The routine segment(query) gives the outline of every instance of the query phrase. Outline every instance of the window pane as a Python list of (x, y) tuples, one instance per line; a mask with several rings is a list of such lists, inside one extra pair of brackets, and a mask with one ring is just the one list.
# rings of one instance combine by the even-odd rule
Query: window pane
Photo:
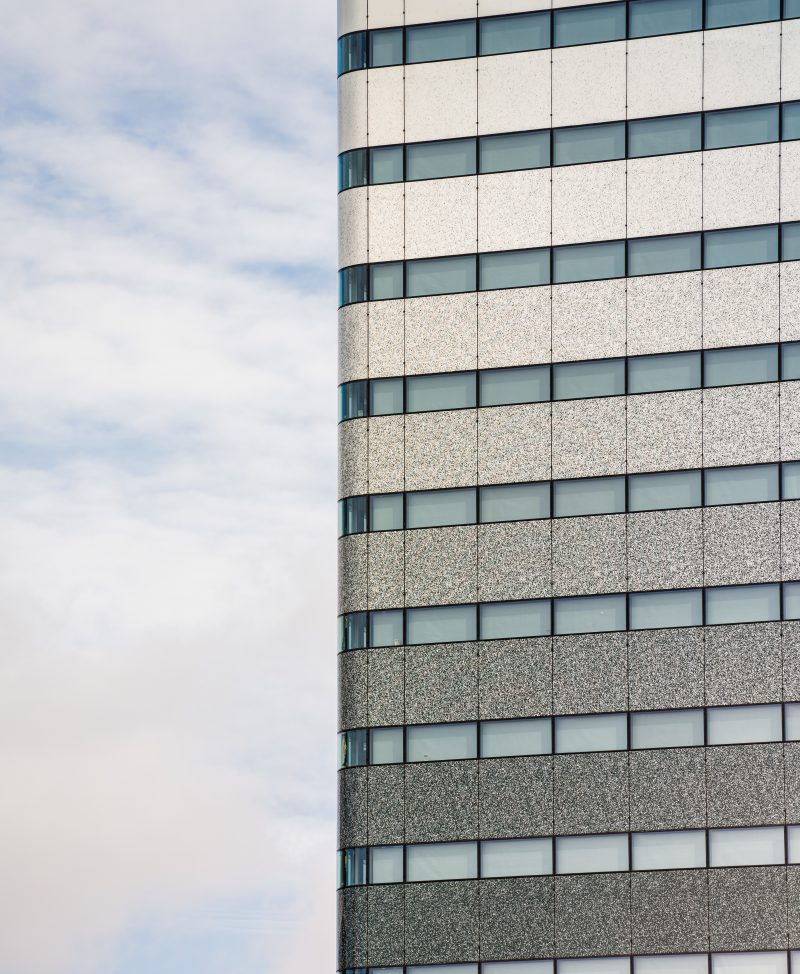
[(633, 38), (678, 33), (702, 29), (702, 11), (701, 0), (632, 0), (629, 7), (629, 37)]
[(403, 529), (403, 494), (387, 494), (385, 495), (373, 495), (370, 499), (370, 527), (372, 531), (395, 530)]
[(471, 372), (437, 375), (409, 376), (406, 381), (406, 409), (408, 413), (427, 411), (473, 407), (476, 405), (476, 374)]
[(408, 641), (410, 645), (440, 642), (476, 640), (477, 636), (477, 610), (475, 605), (462, 605), (407, 609), (407, 621)]
[(341, 420), (363, 417), (367, 416), (367, 384), (366, 380), (355, 381), (340, 386), (340, 416)]
[(628, 273), (633, 276), (687, 271), (699, 269), (701, 265), (701, 238), (699, 233), (628, 240)]
[(403, 298), (403, 262), (390, 262), (370, 265), (370, 300), (376, 300)]
[(786, 141), (800, 139), (800, 102), (792, 102), (790, 103), (785, 103), (781, 106), (783, 115), (782, 120), (782, 139)]
[(703, 868), (706, 864), (705, 830), (691, 830), (687, 831), (640, 833), (633, 833), (632, 841), (633, 870), (695, 868)]
[(629, 596), (630, 614), (630, 629), (638, 630), (702, 625), (702, 591), (698, 589), (689, 590), (637, 593), (633, 593)]
[(359, 149), (344, 153), (339, 156), (339, 189), (343, 190), (367, 184), (367, 149)]
[(477, 758), (477, 726), (475, 722), (447, 724), (410, 726), (406, 730), (407, 762), (418, 762)]
[(707, 506), (777, 500), (779, 495), (779, 469), (777, 463), (764, 465), (711, 469), (705, 470), (705, 502)]
[(778, 741), (782, 739), (782, 709), (780, 704), (731, 707), (714, 707), (708, 708), (707, 716), (708, 744), (733, 744)]
[(470, 175), (476, 173), (476, 140), (472, 138), (445, 141), (411, 144), (406, 146), (406, 180), (415, 180)]
[(559, 717), (555, 718), (555, 753), (568, 753), (627, 750), (627, 718), (625, 714), (600, 714), (594, 715)]
[(706, 28), (715, 28), (776, 20), (780, 19), (780, 0), (706, 0)]
[(550, 267), (549, 248), (539, 249), (492, 253), (480, 255), (480, 290), (487, 290), (516, 287), (533, 286), (550, 283)]
[(380, 184), (403, 181), (403, 146), (389, 146), (370, 149), (370, 184)]
[(485, 603), (480, 606), (480, 639), (531, 637), (550, 634), (551, 623), (550, 618), (550, 599), (539, 600)]
[(357, 729), (340, 734), (340, 767), (352, 767), (363, 766), (368, 763), (368, 729)]
[(645, 712), (631, 714), (631, 749), (638, 749), (693, 746), (702, 746), (704, 742), (704, 715), (701, 709)]
[(776, 620), (780, 618), (780, 593), (778, 584), (760, 584), (710, 588), (706, 590), (706, 620), (708, 624), (718, 624)]
[(403, 413), (403, 378), (389, 378), (387, 379), (375, 379), (370, 381), (370, 415), (375, 416)]
[(777, 226), (761, 227), (715, 231), (710, 231), (705, 234), (705, 244), (704, 265), (707, 269), (778, 261)]
[(625, 122), (612, 123), (554, 129), (553, 140), (554, 165), (560, 165), (597, 162), (625, 158)]
[(786, 952), (741, 953), (712, 953), (712, 974), (786, 974), (787, 968)]
[(782, 230), (782, 261), (795, 260), (800, 259), (800, 223), (788, 223), (783, 225)]
[(800, 17), (800, 0), (784, 0), (783, 11), (783, 19), (790, 19)]
[(553, 366), (553, 399), (558, 400), (625, 394), (625, 361), (621, 359), (606, 359), (594, 361), (573, 363), (558, 363)]
[(341, 641), (341, 648), (346, 650), (366, 648), (367, 644), (367, 612), (355, 612), (340, 617)]
[(606, 478), (590, 478), (583, 480), (554, 482), (554, 516), (559, 517), (600, 514), (605, 513), (617, 513), (625, 511), (625, 477), (608, 477)]
[(451, 525), (471, 524), (476, 522), (476, 488), (411, 492), (406, 495), (406, 528), (418, 528)]
[(453, 842), (407, 846), (407, 878), (409, 882), (417, 881), (477, 878), (477, 842)]
[(365, 68), (366, 64), (366, 32), (350, 33), (338, 39), (338, 74)]
[(708, 961), (707, 954), (668, 955), (644, 957), (638, 957), (634, 959), (634, 974), (708, 974)]
[(370, 647), (398, 646), (403, 644), (403, 609), (388, 610), (374, 611), (370, 613)]
[(403, 848), (401, 844), (394, 846), (376, 846), (369, 849), (370, 865), (370, 883), (375, 884), (403, 882)]
[(370, 48), (370, 67), (376, 67), (403, 64), (403, 31), (401, 27), (392, 29), (371, 31), (369, 36)]
[(800, 619), (800, 582), (784, 582), (783, 587), (783, 618), (787, 620)]
[(422, 62), (476, 56), (476, 22), (472, 20), (461, 21), (406, 28), (406, 62), (410, 64)]
[(800, 860), (800, 826), (788, 826), (787, 830), (788, 848), (788, 862), (792, 864), (797, 864)]
[(625, 4), (621, 3), (563, 9), (554, 11), (554, 47), (625, 39)]
[(628, 839), (626, 835), (559, 836), (556, 840), (556, 870), (558, 874), (570, 873), (624, 871), (628, 869)]
[(551, 729), (551, 722), (550, 718), (483, 721), (480, 725), (480, 753), (482, 758), (508, 756), (547, 754), (552, 752)]
[(784, 343), (781, 347), (781, 378), (785, 380), (800, 379), (800, 342), (792, 342), (790, 343)]
[(609, 243), (585, 244), (554, 248), (554, 283), (564, 283), (616, 278), (624, 276), (625, 268), (625, 247), (623, 241)]
[(541, 960), (539, 961), (510, 961), (482, 962), (482, 974), (554, 974), (554, 962), (550, 960)]
[(788, 703), (784, 705), (785, 709), (785, 739), (788, 741), (795, 741), (800, 740), (800, 703)]
[(624, 595), (612, 595), (559, 599), (555, 599), (555, 634), (566, 634), (611, 631), (623, 631), (626, 627), (625, 613), (626, 599)]
[(636, 475), (629, 476), (629, 511), (662, 510), (701, 506), (701, 471), (678, 471), (676, 472)]
[(759, 107), (727, 110), (707, 113), (705, 119), (705, 149), (713, 149), (773, 142), (777, 141), (779, 136), (779, 107), (775, 105)]
[(389, 727), (387, 728), (373, 728), (370, 732), (370, 759), (372, 765), (403, 763), (403, 727)]
[(782, 474), (783, 478), (782, 489), (782, 495), (784, 500), (800, 498), (800, 462), (788, 462), (783, 464)]
[(479, 372), (480, 406), (488, 406), (549, 401), (550, 397), (550, 370), (548, 365), (527, 367), (486, 370)]
[[(698, 114), (629, 121), (629, 147), (628, 152), (630, 157), (640, 157), (696, 151), (702, 149), (702, 119)], [(660, 3), (664, 0), (646, 0), (652, 4)]]
[(416, 260), (407, 262), (407, 296), (411, 297), (472, 291), (476, 290), (476, 259), (474, 255)]
[(480, 173), (501, 172), (546, 167), (550, 165), (550, 131), (545, 131), (481, 137), (479, 141)]
[(628, 957), (611, 957), (609, 958), (593, 958), (558, 960), (558, 974), (629, 974), (630, 969)]
[(701, 352), (684, 352), (678, 353), (652, 355), (633, 357), (628, 361), (628, 393), (638, 393), (698, 388), (701, 384)]
[(784, 863), (784, 835), (782, 827), (756, 827), (758, 828), (709, 829), (710, 867), (726, 866), (772, 864)]
[[(457, 964), (415, 965), (405, 968), (406, 974), (478, 974), (478, 964)], [(382, 969), (374, 968), (370, 968), (370, 974), (379, 974)], [(396, 969), (397, 974), (402, 974), (403, 970), (401, 967)]]
[(342, 269), (339, 274), (339, 305), (346, 305), (366, 301), (368, 297), (368, 270), (366, 265), (358, 265)]
[(550, 483), (534, 483), (532, 484), (517, 484), (498, 486), (489, 486), (480, 488), (480, 521), (484, 523), (546, 518), (550, 516)]
[(361, 885), (367, 883), (367, 848), (360, 847), (343, 850), (340, 854), (341, 884), (346, 886)]
[(482, 878), (552, 874), (552, 841), (548, 838), (518, 839), (484, 840), (481, 844), (481, 874)]
[(778, 380), (778, 345), (766, 345), (761, 346), (707, 350), (704, 354), (705, 358), (705, 368), (704, 381), (706, 387), (774, 381)]
[(514, 16), (487, 18), (479, 20), (480, 41), (480, 55), (488, 55), (545, 49), (550, 47), (550, 17), (548, 12), (541, 12)]

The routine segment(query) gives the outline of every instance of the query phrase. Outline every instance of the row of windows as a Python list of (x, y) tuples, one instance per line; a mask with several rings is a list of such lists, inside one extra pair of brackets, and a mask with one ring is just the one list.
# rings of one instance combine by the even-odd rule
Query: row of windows
[(339, 768), (346, 767), (468, 759), (671, 748), (794, 741), (800, 741), (800, 703), (777, 703), (688, 709), (492, 720), (353, 729), (339, 734)]
[(366, 648), (512, 638), (684, 627), (800, 619), (800, 582), (755, 584), (658, 591), (438, 606), (348, 613), (339, 617), (339, 651), (345, 651)]
[(800, 379), (800, 342), (714, 349), (538, 365), (353, 381), (339, 386), (339, 420), (397, 414), (648, 393)]
[(765, 464), (539, 482), (355, 496), (339, 502), (339, 534), (343, 536), (366, 532), (436, 527), (663, 510), (800, 499), (800, 461), (781, 464)]
[(764, 865), (800, 863), (800, 825), (765, 827), (706, 829), (467, 841), (347, 848), (339, 852), (339, 886), (542, 875)]
[(514, 133), (351, 150), (339, 156), (339, 191), (360, 186), (511, 171), (690, 152), (706, 149), (718, 149), (800, 139), (800, 102), (762, 106)]
[(800, 259), (800, 222), (770, 225), (530, 249), (356, 265), (340, 269), (340, 305), (379, 300), (567, 283), (758, 264)]
[(354, 32), (340, 37), (338, 43), (338, 74), (370, 68), (512, 53), (728, 27), (800, 17), (800, 2), (796, 0), (669, 0), (628, 0), (628, 1), (523, 14)]

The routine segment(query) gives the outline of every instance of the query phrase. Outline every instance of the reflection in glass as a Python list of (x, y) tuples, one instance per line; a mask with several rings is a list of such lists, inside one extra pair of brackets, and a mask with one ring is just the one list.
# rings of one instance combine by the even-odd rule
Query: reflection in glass
[(625, 394), (625, 359), (604, 359), (595, 361), (571, 363), (558, 363), (553, 366), (553, 399), (558, 400)]
[(629, 511), (640, 511), (674, 509), (701, 506), (701, 471), (677, 471), (664, 473), (632, 475), (629, 478)]
[(639, 749), (693, 746), (700, 746), (704, 744), (704, 713), (700, 708), (689, 710), (659, 711), (635, 713), (631, 714), (630, 726), (631, 730), (631, 749)]
[(404, 408), (403, 379), (399, 378), (374, 379), (370, 381), (370, 415), (374, 416), (395, 414), (402, 413)]
[(370, 761), (373, 765), (403, 763), (403, 727), (387, 727), (385, 728), (372, 728), (370, 732)]
[(369, 62), (371, 67), (379, 67), (403, 64), (403, 31), (401, 27), (383, 30), (372, 30), (369, 35), (370, 47), (370, 55)]
[(514, 719), (482, 721), (480, 727), (480, 753), (482, 758), (493, 757), (547, 754), (552, 752), (551, 718), (533, 718), (531, 719)]
[(766, 865), (783, 863), (785, 855), (784, 846), (784, 832), (782, 827), (757, 827), (753, 828), (709, 829), (710, 858), (709, 865), (713, 867), (749, 865)]
[(706, 269), (755, 264), (778, 261), (778, 230), (777, 226), (747, 228), (712, 231), (706, 232), (704, 240), (704, 265)]
[(390, 263), (378, 263), (370, 265), (370, 300), (376, 300), (403, 298), (403, 262), (392, 262)]
[(554, 47), (592, 43), (624, 39), (626, 15), (625, 3), (610, 3), (601, 5), (554, 10)]
[(408, 493), (406, 499), (406, 528), (420, 528), (438, 526), (472, 524), (476, 522), (476, 488), (464, 488), (413, 492)]
[(480, 638), (485, 639), (530, 637), (550, 634), (550, 602), (546, 599), (538, 600), (484, 603), (480, 607)]
[(370, 864), (369, 868), (370, 883), (375, 884), (403, 882), (403, 848), (401, 844), (395, 846), (373, 846), (369, 851)]
[(407, 846), (407, 878), (409, 882), (433, 880), (468, 879), (477, 877), (477, 842), (451, 842)]
[(758, 584), (710, 588), (706, 590), (706, 621), (708, 625), (731, 623), (738, 623), (776, 620), (780, 618), (780, 586), (776, 584)]
[(466, 20), (429, 25), (408, 27), (406, 31), (406, 63), (410, 64), (423, 62), (472, 57), (476, 57), (476, 21)]
[(481, 842), (481, 878), (552, 874), (552, 841), (548, 838), (485, 840)]
[[(628, 135), (629, 141), (628, 154), (630, 158), (696, 151), (702, 149), (702, 117), (698, 114), (639, 120), (633, 120), (628, 123)], [(648, 3), (659, 4), (663, 0), (647, 0)]]
[(638, 393), (699, 388), (701, 383), (701, 352), (682, 352), (681, 353), (661, 354), (632, 357), (628, 363), (628, 393)]
[(403, 494), (392, 494), (372, 495), (370, 499), (370, 528), (373, 531), (398, 530), (403, 528)]
[(568, 634), (613, 631), (623, 631), (626, 627), (626, 595), (611, 595), (555, 599), (555, 634)]
[(472, 138), (454, 140), (409, 144), (406, 148), (406, 179), (410, 181), (425, 179), (462, 176), (474, 174), (476, 170), (476, 140)]
[(411, 297), (472, 291), (476, 290), (476, 259), (474, 255), (425, 259), (408, 261), (406, 266), (407, 270), (407, 296)]
[(767, 742), (782, 740), (782, 708), (780, 704), (721, 707), (709, 707), (707, 713), (707, 722), (708, 744), (713, 745)]
[(554, 272), (554, 283), (565, 283), (617, 278), (625, 275), (625, 244), (621, 241), (606, 243), (584, 244), (556, 247), (553, 252)]
[(607, 835), (573, 836), (564, 836), (556, 838), (556, 870), (557, 874), (624, 871), (628, 870), (628, 835), (607, 834)]
[(698, 30), (702, 29), (702, 0), (631, 0), (629, 7), (629, 29), (628, 36), (632, 38), (671, 34)]
[(704, 830), (688, 830), (639, 833), (632, 834), (632, 869), (636, 871), (643, 870), (695, 868), (703, 868), (706, 864), (706, 838)]
[(553, 164), (557, 166), (571, 164), (598, 162), (625, 158), (625, 122), (615, 122), (602, 124), (561, 128), (553, 130)]
[(412, 645), (441, 642), (475, 640), (477, 636), (477, 609), (475, 605), (457, 605), (407, 609), (407, 620), (408, 644)]
[(702, 591), (698, 589), (633, 593), (629, 596), (630, 626), (632, 630), (693, 626), (702, 625)]
[(707, 506), (772, 501), (779, 500), (779, 468), (777, 464), (760, 464), (762, 465), (709, 469), (705, 470), (705, 502)]
[(543, 131), (487, 136), (482, 136), (479, 141), (480, 173), (502, 172), (546, 167), (550, 165), (550, 131)]
[(784, 380), (800, 379), (800, 342), (788, 342), (781, 345), (781, 378)]
[(627, 749), (627, 716), (623, 713), (617, 714), (601, 714), (555, 717), (555, 753), (571, 753), (601, 751), (615, 751)]
[(370, 149), (370, 184), (382, 184), (402, 181), (404, 173), (403, 162), (403, 146), (389, 146)]
[(554, 482), (554, 516), (558, 517), (625, 512), (625, 477), (590, 478), (579, 480)]
[(780, 16), (780, 0), (706, 0), (706, 21), (705, 26), (709, 29), (778, 20)]
[(481, 406), (505, 405), (548, 401), (550, 397), (550, 374), (549, 365), (484, 370), (479, 373), (479, 402)]
[[(546, 518), (550, 517), (550, 485), (546, 483), (533, 483), (496, 486), (487, 486), (480, 488), (480, 518), (482, 523)], [(800, 483), (800, 471), (797, 479)]]
[(472, 372), (458, 372), (438, 375), (409, 376), (406, 380), (406, 408), (408, 413), (474, 407), (476, 404), (476, 374)]
[(370, 647), (398, 646), (403, 644), (403, 609), (390, 609), (370, 612)]
[(489, 55), (546, 49), (550, 47), (550, 16), (548, 12), (538, 12), (513, 16), (485, 18), (479, 19), (480, 43), (480, 55)]
[(733, 109), (706, 113), (705, 121), (705, 149), (714, 149), (773, 142), (777, 141), (779, 136), (779, 105), (769, 105), (750, 108)]
[(535, 286), (550, 283), (550, 256), (548, 248), (481, 254), (479, 258), (480, 280), (480, 290), (489, 290), (516, 287)]
[(477, 757), (477, 726), (475, 722), (409, 726), (406, 732), (407, 761), (412, 762), (465, 759)]
[(700, 269), (701, 263), (701, 238), (699, 233), (686, 234), (648, 238), (630, 239), (628, 245), (628, 273), (632, 276), (688, 271)]

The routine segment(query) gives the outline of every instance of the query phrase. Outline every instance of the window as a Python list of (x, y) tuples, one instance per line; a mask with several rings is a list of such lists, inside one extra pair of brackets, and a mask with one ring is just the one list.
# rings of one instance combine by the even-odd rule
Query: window
[(628, 36), (632, 38), (671, 34), (698, 30), (702, 29), (702, 7), (701, 0), (631, 0), (629, 7), (629, 29)]
[(367, 185), (367, 150), (359, 149), (339, 155), (339, 191), (355, 187)]
[(388, 378), (386, 379), (375, 379), (370, 381), (370, 415), (375, 416), (403, 413), (404, 407), (403, 378)]
[(800, 862), (800, 826), (787, 826), (788, 852), (787, 862), (791, 864), (796, 864)]
[(471, 524), (476, 522), (476, 490), (472, 488), (409, 492), (406, 501), (406, 528), (420, 528), (438, 526)]
[(781, 348), (781, 378), (785, 380), (800, 379), (800, 342), (792, 342), (790, 343), (784, 343)]
[(709, 268), (717, 268), (750, 264), (755, 264), (778, 261), (778, 239), (776, 226), (760, 227), (713, 231), (706, 232), (704, 240), (704, 267)]
[(480, 754), (482, 758), (508, 756), (547, 754), (552, 752), (551, 718), (534, 718), (505, 720), (483, 721), (480, 726)]
[(382, 30), (374, 30), (369, 33), (369, 46), (370, 52), (369, 61), (370, 67), (379, 67), (403, 64), (403, 32), (402, 27)]
[(379, 263), (370, 265), (370, 300), (376, 300), (403, 298), (403, 262), (393, 262), (391, 263)]
[(372, 846), (369, 851), (369, 869), (370, 883), (375, 884), (403, 882), (403, 848), (401, 844), (396, 846)]
[(420, 881), (477, 878), (477, 842), (452, 842), (450, 843), (437, 843), (407, 846), (407, 878), (409, 882)]
[[(546, 483), (535, 483), (533, 484), (517, 484), (498, 486), (488, 486), (480, 488), (480, 522), (502, 522), (520, 520), (548, 518), (550, 514), (550, 485)], [(800, 484), (800, 473), (798, 473), (798, 481)]]
[(472, 138), (454, 140), (411, 144), (406, 147), (406, 179), (410, 181), (417, 180), (470, 175), (476, 173), (476, 140)]
[(783, 864), (785, 855), (784, 848), (784, 831), (782, 827), (754, 827), (756, 828), (709, 829), (710, 867), (772, 864)]
[(372, 531), (398, 530), (403, 528), (403, 494), (397, 494), (374, 495), (370, 496), (370, 527)]
[(552, 874), (552, 841), (546, 838), (528, 839), (485, 840), (481, 842), (481, 878)]
[(779, 137), (779, 105), (769, 105), (758, 107), (726, 110), (707, 113), (705, 117), (705, 149), (713, 149), (776, 142)]
[(800, 223), (788, 223), (783, 225), (782, 230), (782, 260), (795, 260), (800, 259)]
[(370, 760), (373, 765), (402, 763), (404, 758), (403, 739), (403, 727), (388, 727), (386, 728), (372, 728), (370, 732)]
[(531, 637), (550, 634), (550, 602), (546, 599), (538, 600), (485, 603), (480, 606), (480, 639)]
[(597, 162), (625, 158), (625, 122), (612, 123), (555, 129), (553, 133), (553, 164), (557, 166), (571, 164)]
[(354, 767), (367, 765), (368, 756), (368, 731), (364, 729), (358, 729), (345, 732), (339, 735), (340, 752), (339, 757), (339, 767)]
[(554, 11), (554, 47), (592, 43), (625, 39), (625, 3), (609, 3), (603, 5), (562, 9)]
[(403, 611), (399, 609), (373, 611), (370, 615), (370, 647), (399, 646), (403, 644)]
[(782, 120), (782, 138), (784, 141), (800, 139), (800, 102), (793, 102), (791, 103), (785, 103), (781, 106), (783, 115)]
[(783, 587), (783, 619), (790, 620), (800, 619), (800, 583), (796, 582), (784, 582)]
[(752, 23), (756, 23), (776, 20), (780, 19), (780, 0), (706, 0), (706, 28), (726, 27)]
[(340, 37), (338, 41), (338, 75), (355, 70), (366, 68), (366, 32), (357, 32)]
[(662, 510), (701, 506), (701, 471), (678, 471), (674, 472), (633, 475), (629, 476), (629, 511)]
[(632, 870), (644, 870), (703, 868), (706, 864), (706, 836), (703, 830), (636, 833), (632, 834)]
[[(554, 962), (550, 960), (542, 960), (538, 961), (508, 961), (482, 962), (482, 974), (554, 974)], [(438, 974), (435, 970), (430, 974)]]
[(606, 835), (572, 836), (557, 837), (556, 842), (556, 872), (559, 874), (624, 871), (628, 870), (628, 835)]
[(787, 969), (786, 952), (715, 953), (711, 955), (712, 961), (711, 974), (786, 974)]
[(788, 703), (784, 705), (785, 715), (785, 740), (790, 741), (795, 741), (800, 740), (800, 703)]
[(388, 146), (370, 149), (370, 184), (382, 184), (402, 181), (404, 176), (403, 153), (403, 146)]
[(410, 27), (406, 29), (406, 63), (410, 64), (423, 62), (472, 57), (476, 57), (476, 23), (473, 19), (438, 24)]
[(664, 955), (634, 958), (634, 974), (708, 974), (708, 954), (685, 954), (683, 955)]
[(782, 739), (782, 709), (780, 704), (770, 705), (736, 706), (730, 707), (709, 707), (707, 713), (708, 743), (713, 745), (779, 741)]
[(340, 388), (340, 420), (367, 416), (367, 384), (365, 380), (343, 384)]
[(560, 363), (553, 366), (553, 400), (560, 400), (625, 394), (625, 359), (606, 359), (602, 360), (573, 363)]
[(367, 881), (367, 848), (352, 848), (339, 851), (339, 886), (364, 885)]
[(538, 366), (484, 370), (479, 373), (479, 401), (481, 406), (490, 406), (523, 403), (544, 402), (550, 400), (550, 371), (547, 365)]
[(477, 608), (473, 605), (443, 606), (407, 609), (408, 645), (443, 642), (476, 640), (477, 636)]
[(367, 647), (367, 614), (363, 612), (355, 612), (339, 617), (340, 641), (340, 650), (349, 650)]
[[(630, 158), (696, 151), (702, 149), (702, 120), (700, 114), (695, 114), (629, 121), (629, 141), (628, 154)], [(665, 0), (645, 0), (653, 6)]]
[[(454, 964), (416, 965), (405, 967), (406, 974), (478, 974), (478, 964)], [(403, 968), (381, 968), (371, 967), (368, 974), (403, 974)]]
[(800, 462), (783, 463), (782, 478), (782, 495), (784, 500), (795, 499), (800, 498)]
[(790, 19), (800, 17), (800, 0), (784, 0), (783, 9), (783, 19)]
[(704, 745), (704, 713), (700, 708), (690, 710), (660, 711), (633, 713), (630, 718), (631, 740), (631, 749), (638, 749), (695, 746)]
[(343, 306), (354, 303), (366, 301), (368, 297), (368, 278), (366, 265), (357, 265), (342, 269), (339, 274), (339, 304)]
[(555, 753), (566, 753), (625, 750), (627, 746), (627, 718), (625, 714), (601, 714), (595, 715), (555, 717)]
[(554, 516), (559, 517), (625, 512), (625, 477), (609, 477), (607, 478), (590, 478), (579, 480), (554, 482)]
[(778, 620), (780, 617), (780, 587), (776, 584), (760, 584), (710, 588), (706, 589), (706, 620), (708, 625)]
[(628, 273), (632, 276), (687, 271), (699, 269), (701, 265), (701, 238), (699, 232), (672, 236), (632, 239), (628, 243)]
[(705, 503), (709, 506), (779, 500), (779, 469), (777, 464), (765, 464), (763, 465), (710, 469), (705, 470)]
[(472, 291), (476, 290), (476, 259), (474, 255), (407, 261), (407, 296), (411, 297)]
[(628, 360), (628, 393), (640, 393), (698, 388), (701, 384), (701, 352), (683, 352), (682, 353), (662, 354), (633, 357)]
[(554, 283), (565, 283), (608, 279), (625, 276), (625, 244), (621, 241), (606, 243), (584, 244), (556, 247), (553, 251), (554, 273)]
[(622, 595), (611, 595), (556, 599), (554, 606), (556, 634), (569, 634), (614, 631), (620, 631), (626, 629), (626, 597)]
[(419, 762), (477, 758), (477, 725), (473, 722), (432, 725), (409, 726), (406, 732), (407, 762)]
[(581, 958), (562, 960), (558, 961), (558, 974), (630, 974), (629, 961), (627, 957), (608, 957), (606, 958)]
[(480, 290), (488, 290), (515, 287), (533, 286), (550, 283), (550, 254), (547, 248), (541, 249), (503, 252), (482, 254), (479, 259), (480, 271)]
[(480, 173), (502, 172), (545, 167), (550, 166), (550, 131), (545, 131), (481, 137), (479, 141)]
[(472, 407), (476, 406), (476, 372), (463, 372), (438, 375), (409, 376), (406, 381), (406, 391), (407, 395), (406, 408), (409, 413)]
[(479, 21), (480, 41), (480, 55), (490, 55), (550, 48), (550, 15), (546, 12), (503, 17), (484, 18)]
[(702, 625), (702, 591), (698, 589), (687, 590), (633, 593), (629, 596), (630, 614), (630, 629), (635, 630)]

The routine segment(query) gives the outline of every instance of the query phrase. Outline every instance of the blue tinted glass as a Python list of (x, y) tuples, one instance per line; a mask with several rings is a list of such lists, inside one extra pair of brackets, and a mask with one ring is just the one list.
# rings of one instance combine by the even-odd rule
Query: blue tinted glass
[(781, 348), (781, 379), (788, 380), (800, 379), (800, 342), (795, 342), (791, 343), (784, 343)]
[(554, 11), (554, 47), (625, 39), (625, 3), (609, 3), (596, 6), (568, 8)]
[(370, 381), (370, 415), (374, 416), (398, 414), (404, 412), (403, 378), (375, 379)]
[(555, 129), (553, 133), (553, 145), (554, 165), (561, 165), (611, 160), (625, 158), (625, 122)]
[(398, 530), (403, 528), (403, 495), (399, 493), (393, 494), (380, 494), (372, 495), (370, 499), (370, 531)]
[(784, 19), (800, 18), (800, 0), (784, 0), (783, 15)]
[(550, 165), (550, 131), (535, 132), (493, 136), (484, 136), (480, 138), (480, 173), (501, 172), (546, 167)]
[(641, 157), (701, 150), (702, 144), (702, 120), (699, 114), (629, 121), (629, 148), (628, 153), (630, 157)]
[(705, 502), (707, 506), (775, 501), (779, 496), (779, 470), (777, 464), (761, 464), (759, 465), (709, 469), (705, 470)]
[(700, 506), (702, 494), (700, 470), (633, 475), (629, 476), (629, 511), (667, 510)]
[(340, 270), (339, 279), (340, 285), (339, 304), (344, 305), (366, 301), (368, 297), (368, 267), (364, 265), (357, 265)]
[(705, 594), (706, 604), (706, 621), (708, 625), (766, 621), (772, 621), (780, 618), (780, 586), (776, 584), (758, 584), (711, 588), (707, 589)]
[(367, 149), (358, 149), (339, 155), (339, 191), (367, 184)]
[(621, 241), (606, 243), (573, 245), (554, 248), (554, 283), (563, 283), (615, 278), (625, 276), (625, 244)]
[(367, 644), (367, 612), (358, 612), (350, 613), (340, 617), (339, 621), (340, 637), (340, 650), (348, 650), (365, 648)]
[(660, 592), (634, 593), (630, 594), (630, 628), (635, 630), (702, 625), (702, 591), (697, 589)]
[(701, 237), (699, 233), (638, 239), (631, 239), (628, 243), (628, 273), (632, 276), (688, 271), (699, 269), (701, 265)]
[(550, 483), (534, 483), (532, 484), (516, 484), (496, 486), (485, 486), (480, 489), (480, 518), (483, 523), (546, 518), (550, 516)]
[(406, 29), (406, 60), (408, 64), (432, 61), (476, 56), (476, 21), (468, 20), (430, 25), (410, 27)]
[[(800, 102), (785, 103), (782, 107), (782, 139), (787, 141), (800, 139)], [(798, 0), (798, 4), (800, 5), (800, 0)]]
[(549, 401), (550, 395), (550, 371), (547, 365), (526, 367), (486, 370), (479, 372), (480, 406), (488, 406)]
[(628, 361), (628, 393), (654, 392), (695, 388), (701, 387), (701, 352), (686, 352), (633, 357)]
[(476, 139), (470, 138), (437, 142), (409, 144), (406, 150), (406, 179), (410, 181), (415, 180), (469, 175), (476, 173)]
[(370, 300), (376, 300), (403, 298), (403, 262), (391, 262), (370, 265)]
[(780, 16), (780, 0), (706, 0), (706, 28), (715, 28), (778, 20)]
[(629, 37), (633, 38), (677, 33), (702, 29), (702, 0), (632, 0), (629, 7)]
[(367, 384), (365, 379), (340, 386), (340, 420), (362, 417), (367, 416)]
[(625, 477), (600, 477), (576, 480), (558, 481), (554, 483), (554, 517), (566, 517), (612, 513), (621, 513), (625, 511)]
[(530, 637), (550, 634), (550, 599), (530, 601), (518, 601), (482, 604), (480, 608), (480, 639)]
[(403, 181), (403, 146), (388, 146), (370, 149), (370, 169), (369, 180), (371, 184), (379, 184)]
[(369, 37), (370, 67), (378, 67), (403, 64), (403, 28), (391, 28), (393, 29), (371, 31)]
[(707, 350), (704, 354), (704, 383), (706, 387), (743, 384), (774, 381), (778, 379), (778, 347), (774, 345)]
[(370, 647), (400, 646), (403, 642), (403, 609), (393, 609), (392, 610), (374, 611), (370, 613)]
[(427, 643), (476, 640), (477, 636), (477, 607), (473, 605), (462, 605), (407, 609), (407, 637), (409, 646)]
[(490, 55), (544, 49), (550, 47), (550, 12), (538, 12), (504, 17), (484, 18), (479, 21), (480, 41), (480, 55)]
[(407, 297), (466, 292), (476, 290), (476, 257), (472, 255), (464, 256), (415, 260), (407, 262)]
[(800, 499), (800, 462), (793, 462), (789, 463), (784, 463), (782, 469), (782, 496), (784, 500), (793, 500)]
[(781, 256), (782, 260), (795, 260), (800, 259), (800, 223), (788, 223), (783, 225), (781, 229), (782, 237), (782, 245)]
[(345, 524), (345, 535), (367, 532), (367, 497), (363, 496), (348, 498), (346, 503)]
[(767, 226), (750, 228), (715, 231), (710, 231), (705, 234), (704, 247), (704, 267), (711, 268), (755, 264), (777, 261), (778, 257), (778, 226)]
[(406, 528), (421, 528), (454, 525), (472, 524), (476, 522), (476, 488), (459, 488), (452, 489), (425, 491), (416, 491), (408, 493), (406, 499)]
[(623, 359), (604, 359), (595, 361), (572, 363), (561, 363), (553, 365), (553, 399), (558, 400), (625, 394), (625, 363)]
[(463, 372), (437, 375), (409, 376), (406, 381), (406, 408), (409, 413), (438, 410), (472, 407), (476, 406), (476, 374), (472, 372)]
[(480, 277), (480, 290), (486, 290), (540, 285), (550, 283), (550, 256), (549, 247), (540, 249), (482, 254), (479, 259)]
[(612, 595), (556, 599), (554, 608), (555, 614), (555, 634), (565, 634), (611, 631), (623, 631), (626, 627), (626, 595)]
[(339, 75), (354, 70), (366, 68), (366, 32), (350, 33), (338, 39), (338, 71)]
[(777, 105), (738, 109), (707, 113), (705, 119), (705, 149), (713, 149), (764, 143), (777, 141), (779, 132), (779, 109)]

